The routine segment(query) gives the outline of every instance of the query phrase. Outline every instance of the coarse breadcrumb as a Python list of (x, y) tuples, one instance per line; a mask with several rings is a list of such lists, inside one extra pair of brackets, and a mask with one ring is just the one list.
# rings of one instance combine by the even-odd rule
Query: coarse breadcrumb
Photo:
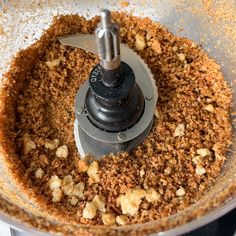
[(181, 197), (183, 197), (185, 194), (186, 193), (184, 188), (182, 187), (180, 187), (176, 192), (176, 196)]
[(200, 176), (206, 173), (206, 172), (205, 168), (201, 167), (203, 166), (197, 165), (196, 168), (196, 174)]
[(35, 176), (38, 180), (38, 178), (42, 178), (44, 174), (44, 172), (42, 168), (38, 168), (35, 173)]
[(55, 189), (52, 191), (52, 202), (60, 202), (62, 200), (63, 194), (62, 190), (59, 188)]
[(92, 202), (99, 211), (104, 213), (105, 211), (106, 213), (105, 201), (103, 197), (98, 195), (95, 195), (95, 196), (92, 201)]
[(211, 151), (206, 148), (199, 148), (201, 149), (197, 149), (197, 154), (198, 154), (203, 157), (212, 155)]
[(50, 178), (49, 182), (49, 186), (51, 190), (54, 190), (60, 188), (62, 183), (61, 179), (57, 176), (55, 175), (54, 175)]
[(91, 202), (87, 202), (85, 208), (83, 210), (83, 218), (89, 219), (93, 219), (95, 217), (97, 210), (96, 206)]
[(162, 50), (160, 42), (156, 39), (152, 42), (152, 43), (151, 47), (156, 54), (161, 54), (162, 52)]
[(141, 51), (146, 47), (146, 43), (145, 39), (142, 35), (136, 34), (135, 37), (136, 40), (135, 43), (136, 50)]
[(57, 148), (60, 142), (58, 139), (53, 139), (55, 140), (47, 140), (44, 145), (46, 149), (50, 149), (53, 150)]
[(114, 215), (110, 213), (106, 213), (102, 214), (102, 220), (105, 226), (106, 225), (114, 225), (116, 223), (116, 219)]
[(93, 162), (92, 162), (90, 166), (88, 168), (87, 173), (89, 177), (90, 181), (90, 183), (98, 183), (100, 180), (99, 168), (98, 163), (99, 162), (95, 161)]
[(209, 104), (205, 106), (204, 109), (208, 111), (213, 113), (214, 111), (214, 106), (211, 104)]
[(161, 196), (160, 195), (154, 188), (150, 188), (146, 191), (146, 195), (145, 196), (148, 202), (151, 202), (160, 201)]
[(185, 125), (183, 124), (178, 124), (178, 125), (175, 130), (174, 135), (174, 137), (180, 137), (184, 135), (185, 131)]
[(123, 195), (119, 196), (119, 198), (117, 198), (117, 205), (120, 206), (123, 214), (127, 214), (133, 216), (138, 212), (140, 203), (145, 196), (145, 190), (140, 189), (136, 188), (138, 189), (133, 189), (129, 190)]
[(87, 171), (89, 167), (87, 163), (83, 160), (78, 160), (77, 164), (78, 162), (78, 171), (81, 172), (87, 172)]
[(27, 154), (31, 151), (31, 150), (36, 149), (36, 145), (34, 141), (30, 139), (29, 133), (28, 135), (27, 133), (23, 136), (24, 148), (24, 153)]
[(119, 215), (116, 217), (116, 221), (118, 225), (127, 225), (129, 222), (129, 218), (125, 215)]
[(179, 59), (179, 60), (184, 61), (185, 59), (185, 55), (182, 53), (178, 54), (177, 55)]

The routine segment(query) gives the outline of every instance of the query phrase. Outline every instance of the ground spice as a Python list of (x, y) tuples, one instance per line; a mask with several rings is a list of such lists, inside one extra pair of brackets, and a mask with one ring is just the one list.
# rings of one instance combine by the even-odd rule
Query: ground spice
[[(97, 17), (89, 21), (75, 15), (65, 16), (55, 19), (53, 26), (47, 31), (40, 41), (30, 48), (26, 58), (18, 54), (17, 59), (6, 76), (8, 79), (1, 91), (3, 96), (9, 95), (10, 102), (0, 111), (8, 116), (1, 116), (1, 138), (3, 142), (9, 137), (5, 130), (13, 129), (12, 150), (16, 155), (17, 163), (8, 162), (8, 166), (17, 167), (20, 171), (11, 176), (13, 182), (20, 182), (26, 186), (22, 194), (29, 195), (35, 192), (35, 205), (43, 205), (42, 201), (48, 204), (48, 214), (57, 217), (50, 209), (55, 209), (59, 212), (67, 212), (67, 222), (74, 222), (91, 225), (116, 224), (130, 224), (147, 222), (165, 217), (185, 209), (195, 202), (206, 192), (220, 172), (226, 158), (225, 153), (231, 141), (231, 127), (229, 119), (229, 111), (231, 99), (231, 92), (216, 62), (208, 57), (206, 53), (190, 40), (174, 36), (163, 27), (147, 18), (142, 19), (123, 13), (113, 13), (113, 19), (121, 26), (121, 41), (136, 51), (150, 67), (158, 88), (159, 98), (153, 127), (151, 132), (142, 144), (130, 152), (106, 156), (98, 162), (87, 161), (82, 163), (76, 148), (73, 135), (74, 115), (74, 97), (81, 84), (86, 80), (93, 66), (98, 63), (98, 58), (94, 55), (79, 49), (61, 45), (57, 39), (57, 35), (79, 32), (92, 33), (98, 21)], [(128, 214), (121, 209), (122, 203), (118, 199), (130, 202), (135, 201), (135, 214)], [(15, 76), (15, 72), (28, 59), (32, 64), (24, 69), (24, 78)], [(93, 204), (95, 196), (99, 196), (105, 204), (105, 214)], [(152, 197), (145, 195), (151, 191), (155, 194)], [(205, 151), (205, 155), (198, 154), (200, 149)], [(140, 197), (133, 197), (138, 190)], [(9, 116), (15, 122), (9, 124)], [(12, 92), (13, 84), (17, 89)], [(88, 211), (92, 207), (93, 214)], [(90, 218), (82, 217), (89, 214)], [(34, 56), (34, 50), (39, 51)], [(80, 190), (83, 182), (84, 189)], [(3, 128), (4, 123), (9, 126)], [(86, 214), (82, 213), (86, 207)]]

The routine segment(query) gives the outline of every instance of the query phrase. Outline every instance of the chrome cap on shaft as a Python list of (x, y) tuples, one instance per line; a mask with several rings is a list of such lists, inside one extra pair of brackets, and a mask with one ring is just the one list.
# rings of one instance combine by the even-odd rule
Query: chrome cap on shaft
[(120, 47), (119, 30), (119, 26), (113, 23), (112, 23), (110, 10), (104, 9), (101, 11), (100, 18), (100, 23), (96, 29), (95, 32), (97, 46), (100, 59), (100, 63), (102, 67), (106, 70), (113, 70), (117, 69), (120, 65), (121, 62), (120, 57)]

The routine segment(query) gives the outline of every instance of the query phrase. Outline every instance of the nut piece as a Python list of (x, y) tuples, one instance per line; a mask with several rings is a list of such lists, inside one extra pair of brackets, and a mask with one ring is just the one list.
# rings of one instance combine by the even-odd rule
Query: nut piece
[(106, 212), (105, 204), (103, 200), (102, 196), (100, 196), (96, 195), (92, 201), (93, 202), (87, 202), (85, 208), (83, 210), (83, 217), (89, 219), (91, 219), (95, 217), (97, 210), (101, 211), (102, 212)]
[(207, 156), (211, 156), (212, 155), (211, 151), (205, 148), (202, 148), (197, 150), (197, 154), (198, 154), (203, 157)]
[(141, 168), (140, 173), (140, 177), (142, 178), (145, 174), (145, 172), (143, 168)]
[(146, 182), (143, 184), (144, 189), (147, 190), (149, 187)]
[(61, 188), (64, 194), (70, 196), (68, 195), (73, 195), (74, 187), (74, 183), (72, 177), (73, 176), (67, 175), (67, 177), (66, 175), (62, 181)]
[(70, 204), (73, 206), (75, 206), (78, 202), (79, 200), (74, 196), (73, 195), (71, 199), (69, 199)]
[(185, 61), (185, 55), (182, 53), (181, 53), (177, 54), (177, 55), (180, 61), (183, 61), (181, 62)]
[(185, 189), (182, 187), (180, 187), (176, 192), (176, 196), (181, 197), (185, 195)]
[(41, 169), (43, 168), (38, 168), (35, 173), (35, 178), (39, 179), (43, 177), (44, 173), (45, 172)]
[(162, 50), (160, 42), (159, 42), (156, 38), (153, 42), (151, 47), (153, 51), (157, 54), (161, 54), (162, 52)]
[(157, 119), (160, 117), (158, 110), (159, 109), (155, 109), (155, 110), (154, 114)]
[(50, 69), (54, 67), (59, 65), (60, 63), (60, 59), (54, 59), (56, 60), (48, 61), (47, 60), (46, 64)]
[(77, 164), (78, 166), (78, 171), (81, 172), (87, 172), (87, 171), (89, 167), (86, 161), (82, 160), (79, 160)]
[(84, 197), (84, 193), (85, 185), (83, 182), (79, 182), (79, 183), (75, 185), (72, 193), (73, 195), (81, 199)]
[(146, 40), (149, 41), (152, 37), (152, 36), (148, 31), (146, 35)]
[(200, 161), (201, 163), (201, 157), (203, 157), (199, 155), (192, 158), (193, 163), (197, 165)]
[(143, 197), (144, 199), (146, 192), (147, 191), (140, 189), (131, 189), (127, 191), (125, 195), (120, 195), (117, 199), (117, 205), (120, 205), (123, 214), (128, 214), (131, 216), (133, 216), (138, 212), (140, 203), (141, 203)]
[(171, 168), (169, 166), (164, 169), (164, 173), (165, 175), (169, 175), (171, 172)]
[(36, 149), (36, 145), (34, 141), (31, 140), (29, 134), (25, 134), (23, 137), (24, 151), (25, 154), (28, 154), (31, 150)]
[(54, 175), (50, 178), (49, 183), (49, 187), (52, 191), (52, 198), (53, 196), (52, 201), (55, 202), (60, 202), (63, 196), (63, 193), (61, 189), (60, 190), (61, 184), (61, 179), (59, 179), (57, 175)]
[(47, 140), (44, 145), (46, 149), (50, 149), (51, 150), (56, 149), (59, 145), (60, 141), (57, 139), (53, 139), (55, 140)]
[(136, 34), (135, 38), (136, 38), (135, 44), (136, 50), (141, 51), (146, 47), (146, 43), (145, 39), (142, 35)]
[(62, 183), (61, 179), (59, 179), (57, 175), (54, 175), (50, 178), (49, 183), (49, 187), (52, 191), (53, 190), (57, 189), (61, 187), (61, 183)]
[(127, 225), (129, 222), (129, 218), (125, 215), (119, 215), (121, 216), (117, 216), (116, 219), (117, 224), (122, 225)]
[(216, 142), (212, 147), (213, 152), (214, 150), (215, 155), (215, 159), (219, 161), (222, 161), (226, 159), (224, 155), (222, 155), (221, 151), (222, 145), (220, 143)]
[(96, 215), (97, 209), (95, 205), (91, 202), (87, 202), (85, 208), (83, 210), (83, 218), (89, 219), (93, 219)]
[(175, 53), (178, 49), (178, 47), (177, 46), (173, 46), (172, 49)]
[(106, 212), (105, 203), (105, 202), (102, 196), (98, 195), (95, 195), (95, 196), (92, 201), (92, 202), (99, 211), (104, 213)]
[(52, 202), (60, 202), (62, 200), (63, 194), (62, 190), (59, 188), (55, 189), (52, 191), (52, 197), (53, 195)]
[(84, 196), (84, 194), (83, 194), (85, 186), (84, 183), (80, 182), (79, 183), (75, 185), (71, 175), (68, 175), (67, 177), (66, 175), (62, 181), (62, 183), (61, 188), (64, 194), (70, 196), (76, 196), (78, 198), (83, 198)]
[(204, 109), (209, 112), (213, 113), (214, 111), (214, 106), (211, 104), (209, 104), (205, 106)]
[(113, 214), (109, 213), (106, 213), (102, 214), (102, 220), (105, 226), (106, 225), (114, 225), (116, 222), (115, 216)]
[(159, 201), (161, 196), (160, 195), (154, 188), (149, 188), (146, 192), (146, 196), (145, 196), (147, 201), (150, 202), (152, 202)]
[(93, 161), (89, 167), (87, 171), (88, 176), (90, 177), (89, 180), (90, 183), (98, 183), (100, 180), (100, 175), (98, 171), (99, 171), (98, 161), (97, 163), (97, 161)]
[(206, 172), (205, 168), (201, 167), (203, 166), (197, 165), (195, 171), (196, 174), (200, 176), (205, 174)]
[(64, 146), (60, 146), (57, 150), (56, 153), (56, 156), (60, 158), (60, 157), (63, 158), (67, 158), (68, 154), (68, 149), (66, 145), (62, 145)]
[(176, 128), (174, 133), (174, 137), (180, 137), (184, 135), (185, 131), (185, 125), (183, 124), (179, 124)]

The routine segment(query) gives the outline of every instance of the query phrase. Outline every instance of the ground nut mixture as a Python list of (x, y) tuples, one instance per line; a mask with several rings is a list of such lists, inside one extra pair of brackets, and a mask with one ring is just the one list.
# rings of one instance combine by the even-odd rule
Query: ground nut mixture
[[(88, 77), (90, 71), (99, 61), (95, 55), (79, 49), (61, 45), (57, 39), (58, 35), (80, 32), (85, 33), (92, 33), (97, 25), (98, 16), (89, 21), (77, 15), (65, 16), (55, 19), (54, 23), (41, 39), (25, 53), (19, 53), (9, 72), (1, 96), (8, 96), (11, 100), (2, 111), (4, 115), (8, 115), (14, 122), (8, 123), (5, 116), (1, 116), (0, 123), (8, 125), (1, 133), (2, 140), (8, 136), (4, 130), (12, 129), (11, 146), (19, 161), (15, 164), (9, 161), (8, 166), (17, 165), (20, 172), (12, 177), (13, 181), (19, 181), (26, 186), (23, 193), (28, 196), (36, 192), (35, 203), (44, 210), (42, 202), (46, 203), (48, 214), (66, 213), (67, 221), (93, 225), (125, 225), (147, 222), (177, 213), (194, 203), (206, 192), (220, 172), (226, 158), (225, 153), (231, 142), (231, 127), (229, 119), (229, 111), (231, 99), (231, 92), (216, 62), (208, 57), (202, 49), (190, 40), (174, 36), (158, 23), (154, 23), (148, 18), (142, 19), (123, 13), (113, 13), (113, 19), (121, 27), (120, 31), (121, 41), (137, 52), (151, 69), (158, 88), (159, 98), (156, 109), (154, 124), (151, 132), (142, 144), (130, 152), (106, 156), (98, 162), (91, 157), (81, 160), (76, 148), (73, 133), (74, 117), (74, 99), (78, 89)], [(23, 70), (23, 76), (15, 76), (16, 70)], [(10, 105), (14, 110), (8, 109)]]

